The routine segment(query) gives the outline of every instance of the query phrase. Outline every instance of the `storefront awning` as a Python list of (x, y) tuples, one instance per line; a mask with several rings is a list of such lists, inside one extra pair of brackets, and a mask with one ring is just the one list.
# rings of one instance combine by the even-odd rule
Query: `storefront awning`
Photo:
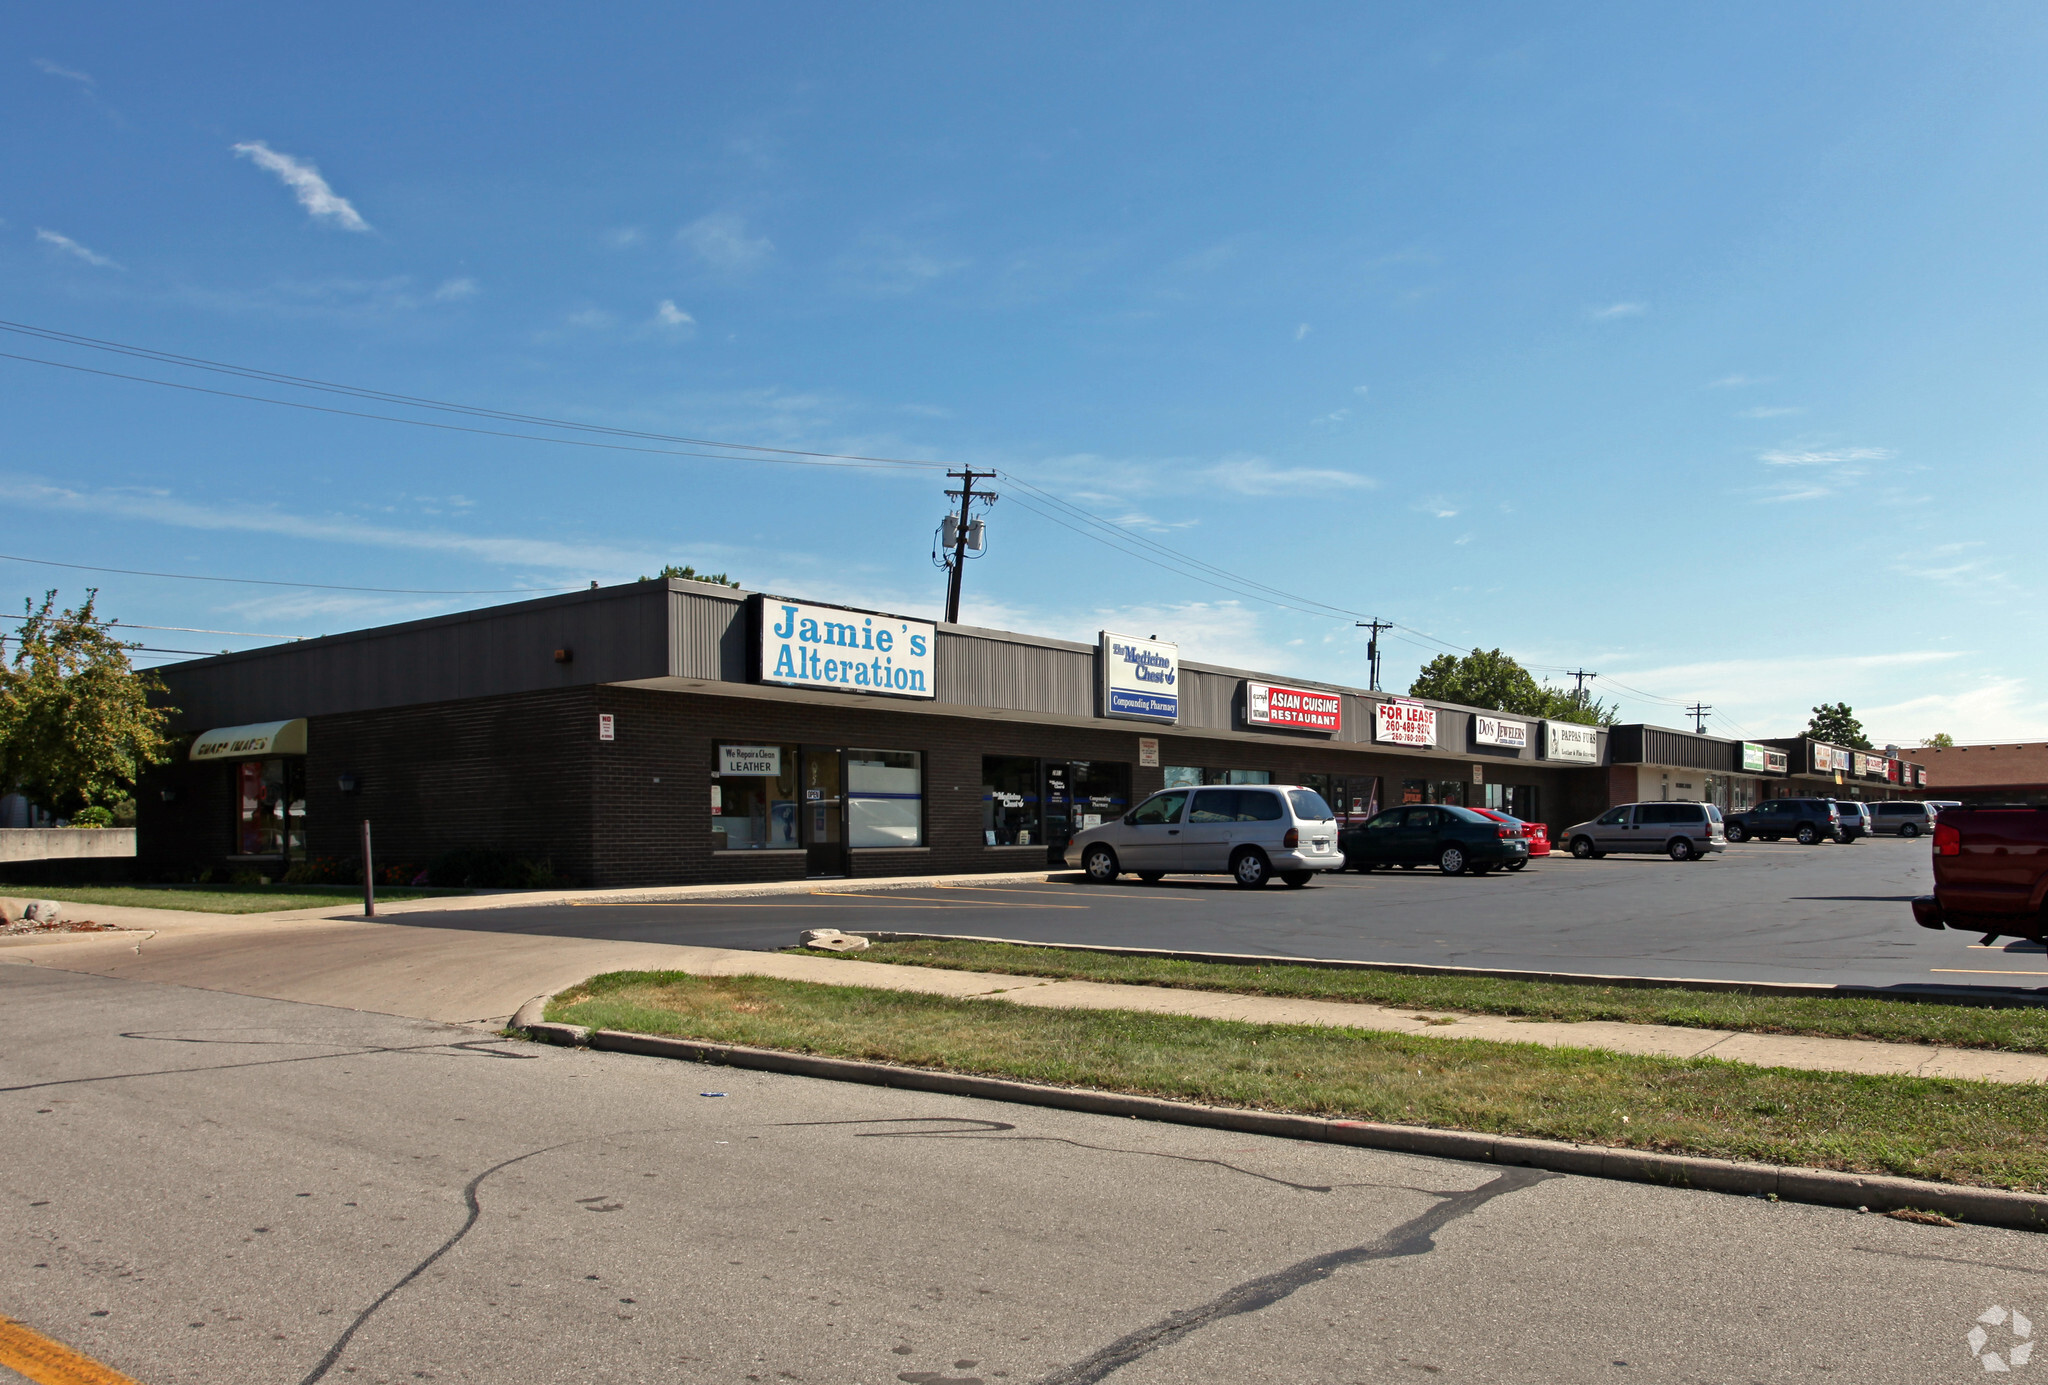
[(190, 761), (209, 761), (306, 754), (308, 721), (304, 718), (283, 721), (217, 728), (195, 738), (189, 757)]

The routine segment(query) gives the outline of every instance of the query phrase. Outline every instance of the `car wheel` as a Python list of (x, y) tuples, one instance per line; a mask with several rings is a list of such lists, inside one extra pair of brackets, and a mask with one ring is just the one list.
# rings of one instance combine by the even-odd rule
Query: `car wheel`
[(1920, 830), (1917, 824), (1907, 823), (1901, 827), (1899, 835), (1906, 838), (1917, 838), (1920, 834)]
[(1809, 846), (1817, 844), (1820, 839), (1820, 833), (1811, 825), (1802, 825), (1797, 829), (1796, 838), (1800, 844)]
[(1163, 878), (1166, 872), (1160, 871), (1141, 871), (1137, 873), (1139, 879), (1146, 884), (1156, 884)]
[(1521, 859), (1507, 864), (1505, 868), (1510, 871), (1519, 871), (1526, 867), (1529, 862), (1525, 859)]
[(1098, 844), (1088, 848), (1083, 857), (1083, 868), (1087, 878), (1091, 883), (1105, 884), (1114, 883), (1121, 871), (1114, 851), (1106, 845)]
[(1699, 854), (1689, 838), (1674, 838), (1668, 845), (1668, 854), (1673, 861), (1683, 862), (1693, 859)]
[(1298, 889), (1307, 886), (1313, 878), (1315, 871), (1290, 871), (1282, 873), (1280, 878), (1287, 887)]
[(1455, 845), (1447, 845), (1441, 849), (1438, 860), (1439, 868), (1444, 875), (1454, 876), (1465, 874), (1468, 868), (1468, 859), (1462, 847)]
[(1594, 858), (1598, 855), (1590, 838), (1582, 836), (1572, 840), (1570, 851), (1575, 859), (1585, 860)]
[(1732, 843), (1741, 843), (1747, 839), (1747, 832), (1740, 824), (1728, 824), (1726, 831), (1727, 840)]
[(1265, 886), (1272, 876), (1271, 866), (1263, 854), (1256, 850), (1248, 849), (1239, 853), (1231, 862), (1231, 873), (1237, 885), (1247, 888), (1257, 888)]

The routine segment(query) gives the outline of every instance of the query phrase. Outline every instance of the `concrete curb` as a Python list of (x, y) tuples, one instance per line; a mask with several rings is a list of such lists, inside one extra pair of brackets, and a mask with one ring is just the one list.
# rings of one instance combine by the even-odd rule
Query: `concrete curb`
[(1014, 1103), (1467, 1161), (1538, 1168), (1554, 1172), (1881, 1212), (1904, 1207), (1930, 1211), (1975, 1224), (2048, 1232), (2048, 1196), (1941, 1184), (1912, 1179), (1750, 1163), (1524, 1138), (1229, 1108), (788, 1052), (542, 1022), (518, 1023), (537, 1003), (528, 1001), (514, 1022), (536, 1040), (557, 1044)]
[(1026, 939), (862, 929), (845, 930), (876, 942), (949, 941), (992, 943), (1066, 951), (1247, 966), (1291, 966), (1321, 969), (1371, 971), (1412, 975), (1515, 980), (1544, 983), (1648, 989), (1678, 989), (1775, 996), (1880, 999), (1978, 1005), (1993, 1008), (2018, 1008), (2048, 1005), (2048, 988), (1927, 986), (1909, 989), (1818, 983), (1732, 981), (1702, 978), (1673, 978), (1481, 968), (1442, 965), (1151, 949), (1112, 945), (1045, 942)]

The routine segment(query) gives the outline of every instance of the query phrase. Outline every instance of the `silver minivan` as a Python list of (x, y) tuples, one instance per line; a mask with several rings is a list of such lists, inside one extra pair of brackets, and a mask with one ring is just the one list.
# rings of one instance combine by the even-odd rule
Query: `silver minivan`
[(1612, 852), (1667, 854), (1674, 860), (1696, 860), (1706, 853), (1726, 850), (1726, 838), (1723, 820), (1717, 805), (1697, 802), (1649, 802), (1619, 805), (1588, 822), (1571, 826), (1563, 836), (1568, 849), (1576, 859), (1598, 858)]
[(1334, 813), (1318, 792), (1300, 785), (1174, 787), (1152, 795), (1122, 817), (1075, 834), (1069, 845), (1090, 882), (1108, 884), (1127, 871), (1152, 884), (1170, 873), (1228, 873), (1240, 886), (1257, 888), (1276, 875), (1292, 888), (1307, 885), (1317, 872), (1342, 870), (1344, 862)]
[(1928, 803), (1915, 801), (1881, 801), (1870, 804), (1873, 815), (1873, 831), (1878, 834), (1896, 835), (1907, 838), (1916, 838), (1931, 831), (1934, 815)]

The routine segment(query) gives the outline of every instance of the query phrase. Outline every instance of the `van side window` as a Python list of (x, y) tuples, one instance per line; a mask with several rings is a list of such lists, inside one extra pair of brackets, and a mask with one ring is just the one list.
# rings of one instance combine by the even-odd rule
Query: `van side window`
[(1191, 824), (1232, 822), (1237, 820), (1239, 791), (1234, 789), (1203, 789), (1196, 792), (1188, 820)]
[(1597, 825), (1618, 825), (1626, 822), (1630, 809), (1628, 805), (1611, 809), (1597, 820)]
[(1280, 798), (1276, 793), (1251, 790), (1238, 791), (1236, 819), (1241, 822), (1277, 821), (1283, 818), (1285, 814)]
[(1658, 804), (1639, 807), (1637, 820), (1640, 825), (1666, 825), (1680, 820), (1675, 809), (1669, 805)]
[(1188, 796), (1186, 792), (1172, 792), (1155, 796), (1139, 806), (1132, 816), (1132, 824), (1138, 826), (1160, 826), (1177, 822)]

